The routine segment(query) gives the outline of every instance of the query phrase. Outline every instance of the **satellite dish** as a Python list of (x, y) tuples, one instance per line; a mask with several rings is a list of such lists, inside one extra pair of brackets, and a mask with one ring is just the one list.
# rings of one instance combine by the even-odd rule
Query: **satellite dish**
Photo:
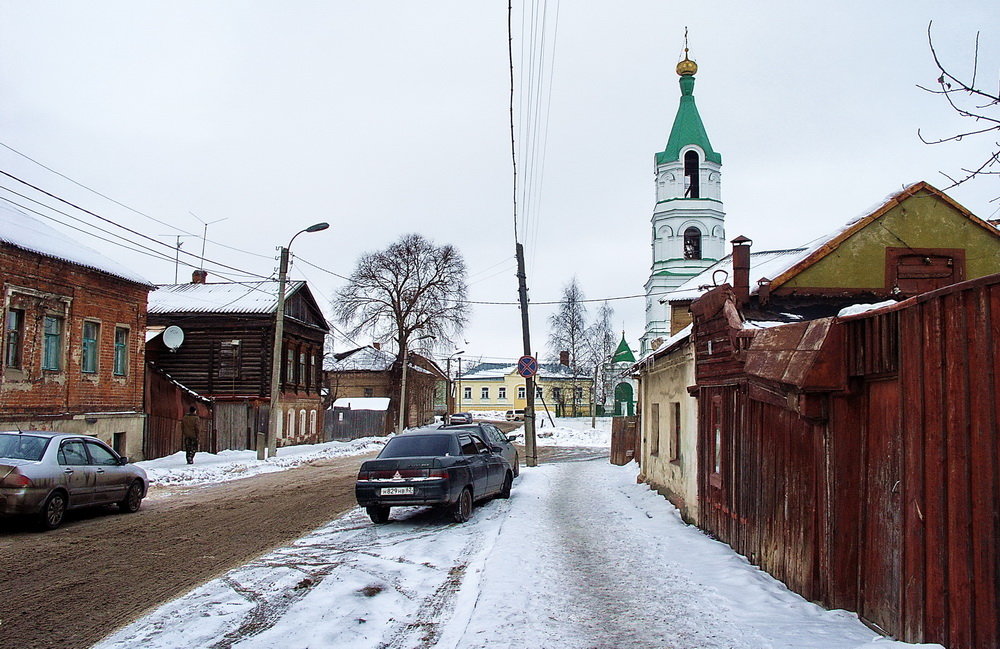
[(162, 338), (164, 344), (173, 352), (182, 345), (185, 336), (183, 330), (177, 326), (169, 326), (163, 331)]

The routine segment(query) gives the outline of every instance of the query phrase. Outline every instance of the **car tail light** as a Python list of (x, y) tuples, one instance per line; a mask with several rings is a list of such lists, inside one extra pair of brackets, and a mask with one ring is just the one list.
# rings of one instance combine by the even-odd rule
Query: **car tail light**
[(16, 468), (0, 481), (0, 486), (11, 488), (19, 488), (31, 486), (32, 482), (29, 477), (22, 475)]
[(448, 477), (447, 472), (443, 469), (436, 468), (434, 469), (429, 469), (427, 477), (431, 479), (445, 479)]
[(370, 472), (362, 470), (363, 471), (359, 471), (357, 478), (357, 481), (368, 481), (370, 478)]

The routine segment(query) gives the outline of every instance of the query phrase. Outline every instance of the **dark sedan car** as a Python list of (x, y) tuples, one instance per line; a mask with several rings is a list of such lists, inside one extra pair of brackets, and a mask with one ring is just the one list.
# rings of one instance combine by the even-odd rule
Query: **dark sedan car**
[(512, 468), (514, 477), (519, 476), (519, 457), (517, 451), (512, 442), (516, 438), (507, 435), (494, 425), (486, 422), (476, 422), (478, 423), (457, 424), (445, 425), (440, 428), (450, 430), (469, 430), (479, 435), (496, 452), (500, 452)]
[(356, 481), (356, 499), (365, 508), (374, 523), (386, 523), (392, 506), (434, 505), (448, 508), (456, 522), (466, 522), (471, 515), (474, 502), (493, 496), (509, 498), (513, 477), (513, 469), (500, 453), (494, 451), (476, 432), (464, 429), (421, 428), (409, 431), (389, 440), (377, 458), (363, 462)]
[(42, 529), (54, 529), (60, 525), (68, 509), (116, 503), (122, 512), (134, 512), (139, 509), (148, 485), (146, 473), (143, 469), (132, 464), (98, 439), (89, 436), (37, 431), (0, 432), (0, 516), (21, 515), (35, 516)]

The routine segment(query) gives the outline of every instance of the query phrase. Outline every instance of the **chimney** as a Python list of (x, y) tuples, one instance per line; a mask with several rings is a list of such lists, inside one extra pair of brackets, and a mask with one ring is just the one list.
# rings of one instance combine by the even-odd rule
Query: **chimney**
[(374, 342), (373, 341), (372, 346), (375, 350), (380, 350), (381, 348), (381, 343), (379, 342)]
[(192, 279), (191, 283), (196, 284), (205, 284), (207, 277), (207, 271), (203, 269), (195, 269), (192, 274)]
[(569, 358), (569, 351), (559, 351), (559, 362), (560, 364), (568, 367), (570, 365)]
[(744, 236), (740, 236), (730, 241), (733, 245), (732, 253), (733, 271), (733, 289), (739, 305), (742, 306), (749, 302), (749, 294), (750, 249), (752, 241)]

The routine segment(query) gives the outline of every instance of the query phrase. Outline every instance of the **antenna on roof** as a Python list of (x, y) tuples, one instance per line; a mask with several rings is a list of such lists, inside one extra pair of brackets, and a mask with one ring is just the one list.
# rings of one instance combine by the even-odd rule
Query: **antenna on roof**
[(207, 232), (208, 225), (227, 220), (228, 217), (224, 217), (210, 222), (205, 221), (189, 210), (189, 213), (203, 224), (203, 233), (202, 240), (201, 261), (200, 263), (202, 268), (204, 267), (205, 249), (206, 246)]

